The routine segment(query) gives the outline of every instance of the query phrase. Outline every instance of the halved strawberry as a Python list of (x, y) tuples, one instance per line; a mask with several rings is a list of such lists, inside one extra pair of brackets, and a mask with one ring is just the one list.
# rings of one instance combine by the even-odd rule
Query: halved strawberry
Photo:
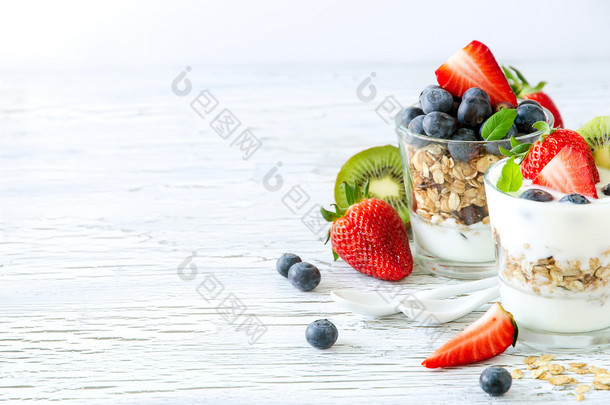
[(497, 301), (484, 315), (453, 338), (443, 345), (421, 364), (428, 368), (447, 367), (468, 364), (488, 359), (502, 353), (511, 345), (515, 345), (518, 334), (518, 328), (511, 314), (503, 309)]
[[(528, 179), (534, 179), (540, 172), (564, 147), (569, 146), (587, 151), (590, 151), (590, 147), (584, 138), (578, 133), (574, 131), (566, 129), (552, 129), (547, 133), (543, 133), (540, 140), (535, 142), (529, 151), (521, 164), (521, 171), (524, 177)], [(595, 184), (600, 180), (598, 171), (596, 167), (592, 153), (588, 153), (587, 156), (588, 163), (592, 171)]]
[(565, 193), (576, 193), (594, 198), (598, 198), (595, 186), (594, 175), (589, 162), (590, 151), (570, 146), (566, 146), (554, 157), (546, 165), (540, 172), (537, 177), (533, 180), (533, 184), (544, 186)]
[(457, 52), (435, 71), (439, 85), (455, 96), (461, 97), (465, 91), (472, 87), (478, 87), (485, 91), (490, 97), (492, 106), (502, 101), (506, 101), (517, 106), (517, 99), (497, 61), (487, 46), (476, 40)]

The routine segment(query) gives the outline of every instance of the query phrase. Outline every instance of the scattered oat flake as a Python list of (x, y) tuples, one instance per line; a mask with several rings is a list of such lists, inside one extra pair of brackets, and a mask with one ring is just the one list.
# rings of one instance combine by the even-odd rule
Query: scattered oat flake
[(523, 376), (523, 371), (519, 369), (516, 369), (511, 372), (512, 379), (521, 379)]
[(572, 379), (570, 376), (566, 375), (556, 375), (558, 376), (553, 376), (548, 379), (548, 381), (552, 384), (556, 386), (564, 385), (570, 383)]
[(576, 401), (580, 401), (579, 402), (584, 400), (585, 398), (585, 396), (581, 394), (577, 394), (575, 397)]
[(537, 359), (537, 357), (535, 356), (529, 356), (524, 358), (524, 363), (530, 365), (532, 365)]
[[(532, 370), (531, 375), (532, 378), (537, 379), (541, 377), (542, 375), (546, 373), (546, 371), (541, 369), (534, 369), (536, 370)], [(542, 377), (541, 379), (543, 379)]]
[(607, 373), (607, 370), (602, 368), (599, 368), (594, 366), (590, 366), (589, 369), (590, 372), (596, 374), (603, 374)]
[(599, 390), (610, 390), (610, 386), (596, 381), (595, 380), (592, 384), (594, 389)]
[(551, 374), (556, 375), (561, 374), (565, 369), (564, 367), (558, 364), (552, 364), (548, 366), (547, 369)]
[(582, 368), (587, 366), (587, 363), (584, 363), (573, 362), (569, 363), (569, 367)]
[(594, 380), (603, 384), (610, 384), (610, 374), (605, 373), (601, 373), (596, 375), (594, 379)]
[(576, 387), (575, 392), (578, 394), (583, 394), (588, 392), (591, 390), (591, 386), (585, 384), (581, 384)]
[(543, 354), (545, 355), (541, 355), (539, 358), (540, 361), (550, 361), (555, 359), (556, 357), (556, 356), (548, 354)]

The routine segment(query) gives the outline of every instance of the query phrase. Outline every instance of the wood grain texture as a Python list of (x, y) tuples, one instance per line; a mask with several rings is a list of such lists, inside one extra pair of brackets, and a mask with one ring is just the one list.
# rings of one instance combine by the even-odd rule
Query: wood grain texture
[[(479, 373), (490, 364), (521, 368), (524, 355), (540, 354), (520, 344), (492, 360), (458, 369), (426, 370), (419, 364), (434, 348), (480, 316), (482, 309), (443, 328), (424, 328), (400, 315), (370, 321), (345, 312), (331, 301), (328, 292), (342, 286), (367, 291), (395, 286), (359, 274), (341, 263), (333, 264), (329, 249), (320, 241), (324, 232), (312, 232), (301, 220), (308, 210), (331, 202), (335, 175), (346, 158), (369, 146), (395, 143), (395, 132), (374, 110), (390, 94), (405, 105), (416, 99), (420, 89), (434, 80), (432, 66), (364, 65), (333, 64), (312, 66), (194, 67), (189, 76), (194, 88), (187, 97), (173, 95), (170, 84), (184, 67), (48, 72), (42, 70), (2, 72), (0, 84), (0, 170), (0, 238), (2, 257), (0, 272), (0, 402), (139, 403), (416, 403), (420, 404), (560, 402), (573, 401), (567, 390), (552, 390), (546, 381), (519, 380), (505, 397), (492, 399), (478, 388)], [(588, 61), (580, 63), (519, 63), (532, 81), (545, 78), (568, 127), (576, 128), (593, 116), (610, 113), (609, 61)], [(219, 100), (218, 110), (228, 108), (261, 142), (261, 147), (246, 161), (231, 137), (225, 141), (209, 127), (213, 116), (202, 119), (189, 104), (205, 88)], [(323, 281), (310, 293), (297, 291), (275, 271), (275, 258), (288, 250), (319, 266)], [(309, 347), (304, 338), (305, 325), (318, 318), (330, 318), (340, 330), (339, 340), (332, 349), (321, 351)], [(455, 281), (416, 272), (398, 284), (408, 292)], [(559, 359), (610, 367), (608, 352), (558, 355)], [(360, 102), (355, 88), (373, 71), (377, 97), (371, 102)], [(256, 319), (262, 322), (267, 331), (252, 345), (243, 321)], [(275, 192), (264, 186), (263, 178), (278, 163), (283, 186)], [(234, 324), (227, 323), (224, 309), (231, 298), (245, 306)], [(606, 392), (587, 393), (587, 403), (607, 403), (610, 397)], [(290, 209), (284, 203), (292, 191), (303, 198)], [(176, 270), (195, 251), (192, 270), (189, 261), (181, 278)]]

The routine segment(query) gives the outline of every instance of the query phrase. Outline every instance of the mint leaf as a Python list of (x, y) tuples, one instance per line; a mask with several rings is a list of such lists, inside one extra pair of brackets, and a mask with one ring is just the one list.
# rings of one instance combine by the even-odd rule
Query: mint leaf
[(505, 137), (513, 124), (516, 117), (516, 109), (501, 109), (501, 110), (492, 115), (483, 125), (481, 133), (482, 136), (485, 140), (490, 141), (499, 140)]
[(542, 134), (547, 135), (551, 133), (551, 129), (547, 122), (543, 121), (539, 121), (535, 123), (532, 126), (542, 132)]
[(498, 180), (496, 185), (498, 189), (504, 192), (511, 192), (519, 190), (523, 182), (523, 177), (521, 173), (519, 165), (514, 162), (514, 156), (507, 161), (502, 169), (501, 174)]

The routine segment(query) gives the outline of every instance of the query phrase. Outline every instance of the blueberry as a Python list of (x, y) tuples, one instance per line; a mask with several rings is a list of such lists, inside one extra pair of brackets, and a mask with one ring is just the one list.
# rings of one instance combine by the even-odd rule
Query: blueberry
[(288, 272), (288, 278), (291, 284), (296, 288), (302, 291), (310, 291), (319, 285), (321, 278), (319, 270), (313, 265), (306, 262), (298, 262), (291, 266)]
[(543, 190), (539, 189), (532, 188), (527, 190), (520, 195), (520, 198), (541, 202), (547, 202), (553, 200), (553, 196), (549, 193)]
[(558, 201), (561, 202), (569, 202), (575, 204), (589, 204), (590, 202), (586, 197), (580, 194), (576, 193), (572, 193), (563, 197)]
[(309, 324), (306, 330), (306, 341), (312, 346), (321, 349), (326, 349), (332, 346), (336, 341), (338, 337), (338, 330), (334, 324), (326, 319), (319, 319)]
[(482, 372), (479, 381), (481, 387), (484, 391), (493, 396), (497, 396), (502, 395), (508, 391), (512, 384), (512, 378), (509, 372), (505, 368), (499, 367), (489, 367)]
[(493, 111), (494, 113), (499, 111), (503, 109), (515, 109), (515, 107), (510, 102), (502, 101), (493, 106)]
[(608, 185), (604, 186), (601, 190), (604, 195), (609, 196), (610, 196), (610, 182)]
[(420, 108), (416, 107), (408, 107), (402, 113), (400, 122), (406, 127), (407, 127), (412, 120), (416, 117), (422, 115), (424, 115), (424, 113)]
[[(448, 149), (453, 159), (458, 161), (467, 162), (479, 155), (479, 145), (471, 143), (479, 140), (473, 129), (461, 128), (452, 136), (451, 140), (448, 144)], [(461, 141), (459, 142), (452, 142), (454, 141)]]
[(516, 108), (517, 115), (515, 119), (515, 124), (519, 132), (527, 134), (531, 133), (537, 130), (531, 125), (539, 121), (546, 121), (546, 117), (542, 109), (539, 105), (528, 103), (522, 103)]
[(436, 89), (443, 89), (438, 85), (429, 85), (420, 93), (419, 100), (420, 107), (421, 109), (423, 99), (428, 91)]
[[(409, 131), (420, 135), (424, 137), (427, 137), (423, 128), (423, 122), (425, 115), (420, 115), (411, 120), (408, 126)], [(422, 147), (426, 146), (431, 142), (418, 137), (412, 136), (407, 132), (407, 141), (410, 145), (418, 147)]]
[[(501, 147), (505, 149), (510, 150), (511, 149), (510, 138), (512, 136), (516, 137), (519, 135), (516, 127), (513, 123), (506, 136), (500, 140), (493, 142), (487, 143), (485, 146), (486, 151), (491, 154), (498, 155), (498, 156), (502, 155), (499, 148)], [(483, 124), (478, 132), (480, 133), (482, 132)]]
[(448, 114), (441, 112), (432, 112), (425, 115), (422, 124), (425, 134), (434, 138), (447, 139), (455, 132), (456, 128), (454, 119)]
[(475, 87), (473, 87), (466, 90), (466, 91), (462, 96), (463, 101), (464, 100), (470, 98), (476, 97), (481, 98), (487, 101), (488, 105), (490, 102), (490, 98), (488, 94), (483, 90), (479, 88)]
[(282, 276), (287, 277), (290, 267), (296, 263), (301, 262), (301, 258), (295, 254), (289, 253), (283, 253), (278, 259), (276, 263), (276, 269)]
[(489, 102), (481, 98), (475, 97), (463, 100), (458, 109), (457, 116), (458, 122), (464, 127), (476, 129), (488, 118), (492, 115), (492, 110)]
[(439, 112), (450, 113), (453, 106), (453, 96), (447, 91), (441, 88), (432, 88), (425, 92), (420, 99), (421, 106), (425, 114), (436, 111)]
[(534, 100), (523, 100), (518, 104), (519, 106), (529, 104), (536, 105), (540, 107), (541, 107), (540, 103)]

